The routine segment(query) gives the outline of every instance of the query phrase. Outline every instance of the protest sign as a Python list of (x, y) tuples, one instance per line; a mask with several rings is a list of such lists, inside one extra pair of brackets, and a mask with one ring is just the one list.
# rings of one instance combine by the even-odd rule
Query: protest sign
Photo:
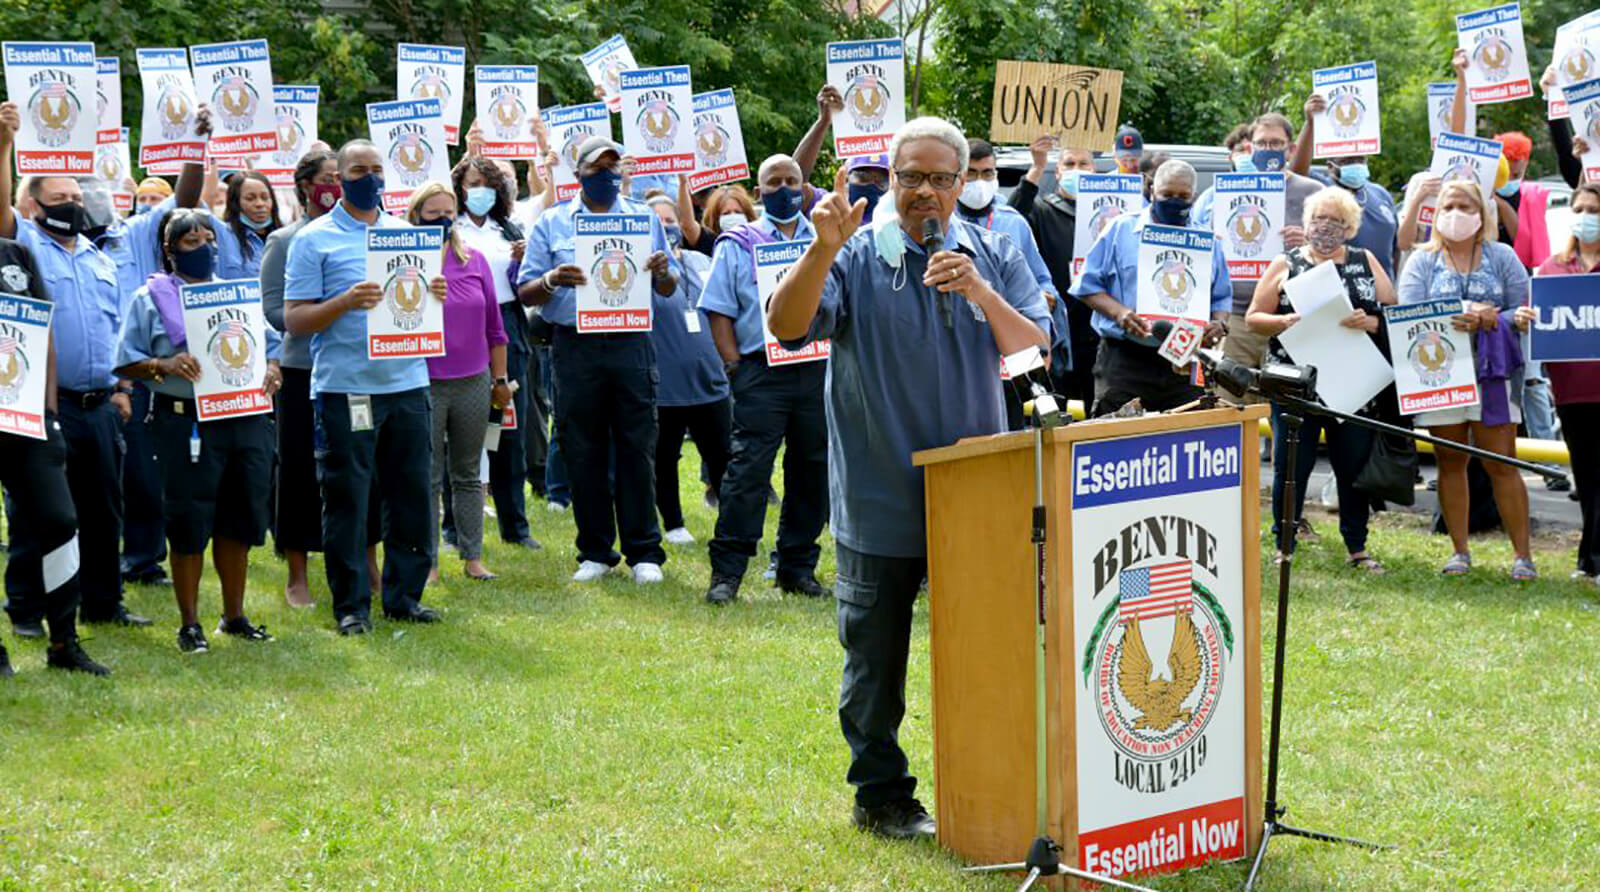
[[(1428, 118), (1430, 137), (1430, 147), (1436, 146), (1439, 133), (1451, 131), (1450, 123), (1454, 105), (1454, 96), (1456, 85), (1452, 82), (1427, 83)], [(1476, 107), (1469, 101), (1465, 107), (1463, 132), (1469, 135), (1477, 134)]]
[(867, 40), (829, 43), (826, 48), (826, 69), (827, 83), (839, 89), (843, 97), (844, 113), (833, 118), (835, 155), (841, 158), (859, 155), (885, 153), (894, 134), (905, 122), (905, 84), (902, 40), (896, 38), (884, 40)]
[(482, 153), (485, 158), (506, 159), (530, 159), (538, 156), (538, 149), (530, 125), (538, 109), (538, 67), (514, 65), (478, 65), (474, 69), (475, 111), (484, 141)]
[(1213, 254), (1216, 236), (1196, 229), (1148, 224), (1140, 231), (1136, 312), (1147, 320), (1164, 319), (1188, 319), (1203, 323), (1210, 319)]
[(17, 169), (24, 176), (87, 176), (93, 173), (99, 124), (97, 100), (90, 102), (97, 93), (97, 67), (93, 43), (25, 43), (8, 41), (3, 43), (4, 75), (8, 99), (17, 105), (22, 125), (13, 137)]
[(688, 181), (690, 193), (714, 186), (747, 178), (750, 173), (733, 91), (729, 88), (693, 95), (696, 166)]
[(1284, 290), (1289, 303), (1301, 319), (1278, 335), (1278, 341), (1296, 364), (1313, 366), (1318, 369), (1317, 394), (1328, 407), (1347, 413), (1357, 412), (1393, 381), (1394, 374), (1389, 364), (1367, 333), (1340, 324), (1355, 311), (1335, 263), (1326, 261), (1308, 271), (1285, 281)]
[(587, 281), (576, 288), (576, 327), (580, 334), (623, 332), (649, 332), (652, 326), (651, 274), (645, 266), (652, 252), (652, 214), (595, 214), (579, 213), (574, 216), (573, 260), (584, 272)]
[(277, 148), (271, 152), (263, 154), (258, 161), (257, 170), (263, 174), (275, 188), (292, 188), (295, 168), (311, 143), (318, 139), (318, 106), (320, 98), (320, 87), (316, 85), (276, 85), (273, 91), (276, 116)]
[(1568, 107), (1573, 133), (1585, 140), (1589, 149), (1580, 158), (1584, 173), (1583, 180), (1590, 182), (1600, 181), (1600, 77), (1570, 85), (1563, 91)]
[(1470, 335), (1453, 327), (1451, 318), (1465, 311), (1461, 300), (1448, 299), (1387, 307), (1384, 311), (1401, 414), (1412, 415), (1421, 412), (1477, 405), (1480, 400)]
[[(46, 439), (45, 410), (49, 337), (53, 306), (50, 302), (8, 293), (0, 295), (0, 432), (42, 440)], [(29, 273), (16, 266), (5, 266), (0, 272), (9, 279), (20, 276), (25, 280)]]
[(1555, 82), (1547, 94), (1547, 118), (1557, 120), (1569, 116), (1568, 104), (1564, 94), (1565, 88), (1600, 75), (1600, 66), (1596, 65), (1596, 52), (1600, 50), (1600, 11), (1588, 13), (1557, 28), (1553, 49), (1551, 65), (1555, 73)]
[(544, 116), (551, 146), (557, 153), (559, 163), (551, 175), (558, 201), (568, 200), (578, 193), (579, 186), (576, 174), (578, 165), (577, 150), (587, 138), (597, 135), (610, 137), (610, 114), (605, 104), (598, 102), (580, 105), (552, 108), (545, 111)]
[[(1445, 132), (1440, 134), (1435, 144), (1430, 173), (1439, 176), (1444, 184), (1458, 179), (1474, 182), (1484, 189), (1484, 195), (1491, 195), (1503, 145), (1497, 141)], [(1419, 234), (1423, 239), (1429, 236), (1437, 211), (1437, 198), (1428, 198), (1419, 209)]]
[(626, 70), (619, 74), (623, 144), (636, 163), (634, 175), (671, 174), (689, 174), (695, 170), (695, 134), (692, 127), (693, 106), (690, 70), (688, 66)]
[(1365, 62), (1350, 65), (1313, 71), (1313, 89), (1322, 95), (1326, 102), (1326, 110), (1314, 116), (1314, 134), (1313, 157), (1318, 159), (1380, 154), (1381, 148), (1378, 81), (1375, 62)]
[(366, 233), (366, 280), (381, 285), (383, 299), (367, 311), (367, 356), (371, 360), (441, 356), (445, 355), (443, 302), (431, 294), (430, 283), (442, 274), (444, 232), (441, 227), (372, 227)]
[(131, 177), (131, 160), (129, 144), (128, 128), (119, 128), (119, 140), (112, 142), (101, 142), (96, 148), (95, 175), (105, 182), (110, 191), (114, 209), (117, 213), (125, 215), (132, 211), (134, 202), (134, 191), (128, 187)]
[(206, 151), (213, 157), (250, 156), (277, 150), (277, 123), (268, 45), (264, 39), (192, 46), (190, 52), (197, 97), (209, 105), (214, 128)]
[(400, 43), (397, 50), (397, 97), (416, 99), (438, 99), (441, 103), (441, 117), (445, 144), (454, 145), (458, 143), (463, 100), (465, 72), (465, 49), (461, 47), (438, 46)]
[(263, 391), (267, 361), (266, 329), (259, 279), (244, 279), (182, 284), (180, 295), (188, 352), (200, 361), (200, 379), (193, 384), (197, 417), (200, 422), (273, 412), (273, 402)]
[(610, 111), (617, 112), (622, 108), (620, 90), (620, 73), (638, 67), (625, 38), (618, 33), (581, 56), (581, 60), (593, 84), (604, 90), (603, 102)]
[(1215, 178), (1211, 217), (1214, 234), (1221, 239), (1231, 279), (1243, 281), (1259, 280), (1272, 260), (1283, 251), (1282, 234), (1286, 211), (1285, 186), (1286, 174), (1279, 172), (1218, 174)]
[(1529, 362), (1562, 362), (1600, 359), (1600, 274), (1536, 276), (1532, 279), (1531, 304), (1536, 314), (1535, 323), (1530, 327)]
[(159, 170), (172, 171), (186, 163), (204, 163), (206, 141), (194, 135), (194, 118), (198, 104), (188, 62), (187, 50), (181, 48), (141, 49), (136, 50), (142, 88), (141, 144), (138, 165), (152, 172)]
[(1458, 46), (1468, 54), (1469, 63), (1465, 73), (1469, 101), (1479, 105), (1512, 101), (1533, 96), (1532, 83), (1523, 36), (1521, 9), (1517, 2), (1472, 13), (1456, 15)]
[(450, 183), (450, 169), (445, 145), (441, 101), (437, 98), (370, 103), (366, 106), (370, 136), (384, 162), (386, 178), (383, 200), (385, 212), (404, 214), (412, 192), (428, 181)]
[(1118, 128), (1123, 73), (1116, 70), (1000, 59), (997, 64), (989, 137), (994, 142), (1029, 143), (1042, 134), (1056, 136), (1060, 146), (1110, 152)]
[(114, 143), (119, 139), (126, 141), (126, 135), (122, 126), (122, 95), (119, 57), (96, 57), (96, 77), (98, 144)]
[(754, 258), (766, 361), (769, 366), (787, 365), (825, 360), (829, 357), (831, 346), (828, 340), (814, 341), (793, 352), (783, 347), (767, 325), (766, 312), (772, 295), (785, 275), (804, 254), (811, 240), (807, 238), (754, 245), (752, 249)]
[(1085, 260), (1092, 246), (1117, 217), (1129, 213), (1139, 213), (1144, 207), (1143, 178), (1136, 174), (1094, 174), (1084, 173), (1079, 176), (1076, 202), (1075, 231), (1072, 265), (1072, 278), (1074, 286), (1081, 276)]

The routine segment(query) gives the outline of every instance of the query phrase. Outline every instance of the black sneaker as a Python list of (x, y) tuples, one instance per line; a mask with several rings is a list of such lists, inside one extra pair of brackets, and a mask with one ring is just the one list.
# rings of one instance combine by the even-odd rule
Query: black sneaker
[(338, 625), (338, 631), (341, 636), (351, 636), (364, 635), (371, 631), (371, 624), (366, 618), (359, 615), (352, 614), (340, 618)]
[(118, 605), (115, 612), (105, 617), (86, 617), (84, 621), (91, 624), (105, 624), (126, 627), (146, 627), (152, 625), (152, 621), (145, 617), (132, 613), (123, 605)]
[(181, 652), (188, 654), (201, 654), (209, 652), (209, 646), (202, 629), (197, 623), (179, 628), (177, 636), (177, 645)]
[(13, 632), (20, 639), (41, 639), (45, 637), (45, 631), (42, 621), (35, 620), (31, 621), (19, 621), (13, 620), (12, 624)]
[(9, 678), (14, 676), (15, 672), (9, 660), (9, 656), (4, 646), (0, 644), (0, 678)]
[(384, 616), (392, 621), (426, 624), (442, 622), (442, 616), (438, 611), (420, 604), (416, 604), (408, 608), (396, 609), (384, 608)]
[(274, 640), (273, 636), (267, 633), (265, 626), (257, 627), (251, 624), (244, 615), (232, 620), (221, 619), (217, 628), (217, 634), (223, 634), (247, 640), (264, 642)]
[(808, 574), (803, 577), (793, 577), (779, 576), (777, 580), (777, 587), (786, 594), (796, 594), (814, 598), (831, 597), (831, 591), (817, 580), (814, 574)]
[(531, 551), (538, 551), (543, 549), (542, 543), (530, 536), (525, 536), (521, 540), (513, 541), (507, 541), (509, 545)]
[(1567, 477), (1563, 476), (1554, 478), (1546, 478), (1545, 482), (1545, 486), (1548, 491), (1557, 492), (1568, 492), (1572, 490), (1571, 483)]
[(932, 839), (936, 833), (936, 823), (917, 799), (907, 798), (873, 808), (865, 808), (857, 804), (853, 810), (853, 821), (857, 827), (887, 838), (901, 840)]
[(706, 602), (716, 606), (723, 606), (732, 602), (737, 599), (741, 578), (731, 575), (714, 573), (709, 587), (706, 594)]
[(47, 654), (47, 667), (54, 669), (83, 672), (96, 676), (108, 676), (112, 673), (108, 668), (90, 658), (82, 648), (76, 638), (72, 638), (59, 647), (52, 645)]

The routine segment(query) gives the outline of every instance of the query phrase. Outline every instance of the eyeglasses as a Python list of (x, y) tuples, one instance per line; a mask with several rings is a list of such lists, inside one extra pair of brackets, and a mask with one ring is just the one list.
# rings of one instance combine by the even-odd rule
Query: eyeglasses
[(1280, 151), (1288, 149), (1291, 144), (1286, 140), (1262, 140), (1252, 142), (1252, 148), (1257, 149), (1271, 151)]
[(968, 173), (969, 178), (983, 180), (997, 180), (998, 170), (993, 168), (984, 170), (976, 170), (969, 168)]
[(904, 170), (896, 170), (895, 175), (898, 182), (903, 187), (914, 190), (919, 188), (926, 182), (934, 189), (938, 191), (950, 191), (954, 189), (960, 180), (960, 174), (947, 172), (940, 172), (928, 173), (920, 171)]

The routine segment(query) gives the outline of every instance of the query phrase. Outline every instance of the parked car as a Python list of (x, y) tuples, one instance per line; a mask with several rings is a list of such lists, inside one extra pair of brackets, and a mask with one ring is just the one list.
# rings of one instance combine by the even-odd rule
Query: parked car
[[(1197, 195), (1210, 187), (1216, 174), (1232, 171), (1228, 151), (1222, 147), (1189, 145), (1145, 144), (1145, 154), (1162, 153), (1189, 162), (1197, 172)], [(996, 146), (996, 158), (1001, 196), (1009, 196), (1032, 164), (1031, 154), (1027, 146)], [(1049, 163), (1039, 185), (1041, 193), (1049, 193), (1056, 188), (1054, 172), (1058, 154), (1052, 151)], [(1101, 172), (1111, 172), (1115, 167), (1113, 157), (1108, 153), (1095, 159), (1096, 169)]]

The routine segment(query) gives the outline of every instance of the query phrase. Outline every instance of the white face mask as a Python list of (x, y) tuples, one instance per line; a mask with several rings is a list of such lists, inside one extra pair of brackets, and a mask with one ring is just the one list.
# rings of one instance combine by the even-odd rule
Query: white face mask
[(988, 206), (997, 194), (998, 186), (998, 180), (977, 179), (967, 182), (964, 186), (958, 200), (964, 206), (972, 210), (980, 210)]
[(730, 213), (720, 215), (718, 219), (718, 231), (725, 233), (732, 229), (745, 224), (750, 221), (741, 213)]

